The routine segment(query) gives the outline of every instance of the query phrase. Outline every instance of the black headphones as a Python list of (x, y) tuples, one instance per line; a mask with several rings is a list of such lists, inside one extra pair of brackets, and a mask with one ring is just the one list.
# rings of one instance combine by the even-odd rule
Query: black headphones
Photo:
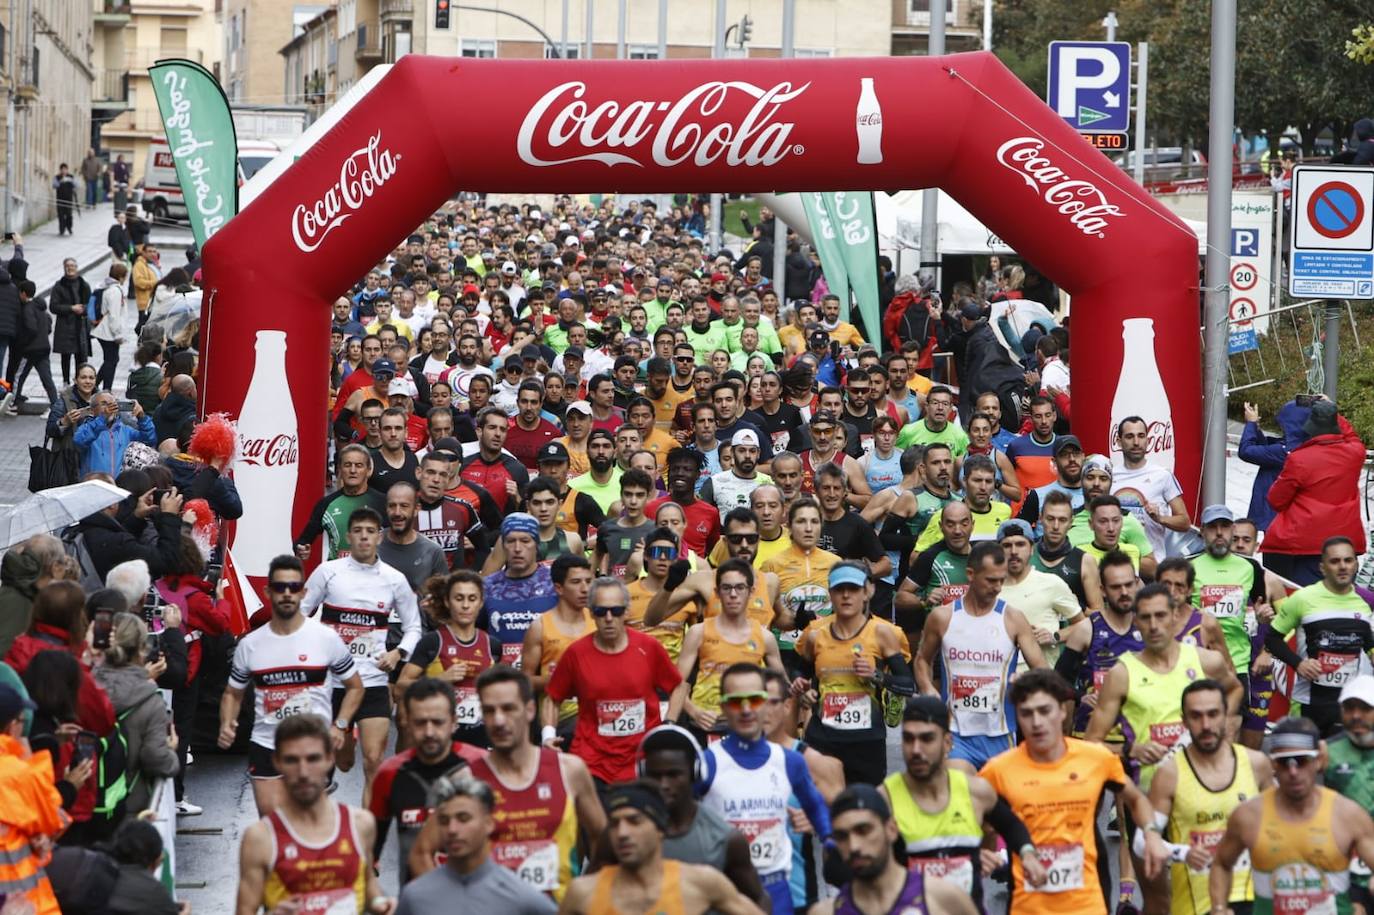
[(694, 786), (703, 783), (707, 775), (707, 769), (701, 746), (691, 732), (680, 726), (670, 723), (664, 723), (649, 731), (642, 740), (636, 752), (635, 764), (637, 777), (642, 778), (646, 777), (645, 766), (645, 745), (657, 734), (671, 734), (682, 737), (692, 749), (693, 765), (692, 778)]

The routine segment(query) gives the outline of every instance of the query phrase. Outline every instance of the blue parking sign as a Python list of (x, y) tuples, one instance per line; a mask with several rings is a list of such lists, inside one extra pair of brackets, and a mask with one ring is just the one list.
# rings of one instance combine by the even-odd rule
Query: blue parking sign
[(1093, 42), (1053, 41), (1049, 47), (1048, 102), (1075, 130), (1087, 133), (1127, 132), (1129, 126), (1131, 71), (1131, 45), (1127, 42)]

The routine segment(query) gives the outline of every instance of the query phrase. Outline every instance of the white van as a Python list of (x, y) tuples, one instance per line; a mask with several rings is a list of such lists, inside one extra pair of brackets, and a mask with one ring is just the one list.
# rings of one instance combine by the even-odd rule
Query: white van
[[(142, 209), (156, 222), (184, 221), (188, 218), (182, 192), (169, 146), (165, 138), (157, 138), (150, 141), (141, 190)], [(238, 182), (240, 186), (281, 151), (274, 143), (257, 140), (239, 140), (238, 145)]]

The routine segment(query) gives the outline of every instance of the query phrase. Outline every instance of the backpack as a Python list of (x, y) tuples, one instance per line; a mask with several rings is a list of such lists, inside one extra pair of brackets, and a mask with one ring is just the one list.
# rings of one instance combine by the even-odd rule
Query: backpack
[(103, 297), (104, 287), (93, 291), (86, 305), (86, 319), (93, 324), (98, 323), (103, 317)]
[(96, 571), (92, 558), (85, 543), (84, 535), (74, 524), (63, 531), (60, 538), (67, 556), (73, 559), (78, 565), (80, 572), (79, 584), (89, 594), (105, 586), (103, 581)]
[(128, 741), (124, 728), (124, 723), (128, 716), (152, 698), (160, 698), (160, 692), (154, 691), (117, 715), (115, 726), (108, 736), (101, 737), (96, 772), (96, 800), (92, 815), (114, 822), (121, 820), (125, 814), (124, 802), (132, 788), (137, 784), (140, 773), (136, 768), (130, 775), (130, 761), (128, 753)]
[(105, 912), (119, 876), (119, 866), (110, 855), (100, 850), (78, 846), (58, 846), (53, 849), (52, 859), (44, 868), (63, 915), (98, 915)]

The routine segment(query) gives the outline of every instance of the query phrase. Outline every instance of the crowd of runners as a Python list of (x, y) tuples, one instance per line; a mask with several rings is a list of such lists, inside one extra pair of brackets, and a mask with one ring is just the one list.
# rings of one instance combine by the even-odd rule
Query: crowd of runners
[[(1257, 563), (1257, 525), (1217, 504), (1191, 518), (1173, 474), (1147, 461), (1147, 422), (1129, 416), (1112, 429), (1114, 459), (1087, 451), (1067, 429), (1070, 365), (1067, 329), (1055, 325), (1030, 346), (1023, 389), (978, 394), (932, 354), (986, 325), (989, 301), (1020, 298), (1015, 274), (958, 284), (948, 305), (926, 287), (931, 335), (893, 345), (856, 326), (797, 241), (774, 277), (769, 214), (740, 255), (711, 253), (690, 229), (701, 202), (684, 196), (669, 213), (647, 204), (447, 205), (333, 305), (332, 487), (267, 578), (265, 622), (238, 641), (220, 711), (220, 746), (243, 747), (261, 820), (243, 834), (237, 911), (301, 915), (446, 911), (967, 913), (985, 911), (1001, 881), (1012, 913), (1346, 913), (1361, 905), (1374, 843), (1374, 686), (1370, 605), (1353, 586), (1357, 550), (1339, 536), (1323, 545), (1320, 582), (1297, 589)], [(336, 795), (333, 773), (360, 765), (362, 797)], [(378, 861), (398, 857), (400, 885), (382, 885)]]

